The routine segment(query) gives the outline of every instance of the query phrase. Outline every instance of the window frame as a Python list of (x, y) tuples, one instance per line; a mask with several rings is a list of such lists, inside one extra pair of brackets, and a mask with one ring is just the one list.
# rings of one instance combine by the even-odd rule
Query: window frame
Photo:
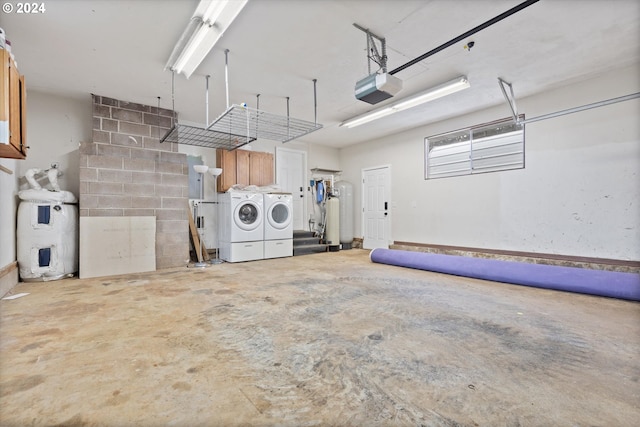
[[(523, 122), (525, 115), (521, 114), (517, 123), (510, 117), (500, 119), (431, 136), (424, 137), (424, 179), (429, 180), (482, 174), (485, 173), (524, 169), (526, 165), (526, 128)], [(522, 141), (515, 141), (522, 147), (520, 151), (505, 154), (501, 153), (485, 156), (481, 158), (474, 158), (473, 153), (474, 141), (487, 142), (493, 135), (473, 139), (474, 132), (482, 131), (490, 133), (505, 125), (509, 125), (519, 127), (522, 134)], [(431, 143), (437, 144), (447, 137), (458, 138), (465, 149), (456, 153), (449, 154), (451, 161), (447, 164), (460, 163), (466, 163), (465, 167), (458, 170), (454, 170), (441, 176), (430, 176), (429, 164)], [(521, 154), (522, 161), (481, 167), (475, 168), (473, 163), (495, 157), (505, 157), (509, 155), (513, 156)], [(483, 148), (485, 149), (505, 147), (515, 143), (511, 142)], [(494, 134), (497, 135), (506, 135), (512, 132), (507, 131)], [(455, 150), (454, 143), (440, 145), (447, 145)], [(457, 159), (453, 158), (456, 154), (462, 155)]]

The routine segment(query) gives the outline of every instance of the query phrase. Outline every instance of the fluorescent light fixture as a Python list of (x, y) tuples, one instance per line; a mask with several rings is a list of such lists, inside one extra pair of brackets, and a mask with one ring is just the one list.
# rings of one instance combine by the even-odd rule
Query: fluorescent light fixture
[(393, 103), (380, 109), (374, 110), (364, 114), (345, 121), (339, 125), (350, 128), (358, 126), (403, 110), (409, 109), (422, 104), (448, 95), (470, 87), (470, 84), (465, 76), (461, 76), (457, 78), (414, 95), (400, 100)]
[(201, 0), (189, 24), (174, 49), (165, 68), (184, 75), (189, 78), (229, 27), (249, 0)]
[(340, 126), (355, 127), (374, 120), (393, 114), (395, 112), (391, 107), (388, 107), (376, 110), (375, 110), (361, 116), (356, 117), (347, 121), (343, 122)]
[(206, 23), (202, 23), (190, 40), (173, 66), (173, 70), (178, 74), (183, 73), (188, 79), (194, 71), (222, 35), (216, 27), (209, 27)]

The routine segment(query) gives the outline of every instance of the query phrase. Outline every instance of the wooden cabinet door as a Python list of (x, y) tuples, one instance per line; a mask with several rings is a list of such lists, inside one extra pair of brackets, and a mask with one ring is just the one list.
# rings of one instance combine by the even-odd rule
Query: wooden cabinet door
[(242, 185), (250, 185), (250, 152), (246, 150), (235, 150), (237, 154), (236, 155), (236, 183)]
[(265, 153), (264, 160), (262, 166), (263, 182), (265, 183), (262, 185), (271, 185), (275, 183), (274, 172), (274, 162), (272, 153)]
[(223, 169), (222, 174), (218, 177), (217, 192), (227, 192), (234, 184), (249, 185), (255, 185), (262, 186), (274, 184), (274, 173), (273, 154), (265, 152), (255, 152), (247, 150), (237, 150), (229, 151), (222, 149), (216, 149), (216, 165)]
[(9, 64), (10, 58), (6, 50), (0, 50), (0, 57), (2, 61), (0, 68), (0, 126), (2, 126), (0, 133), (1, 136), (0, 141), (0, 145), (8, 144), (9, 138), (9, 95), (10, 91), (9, 86)]
[(223, 149), (216, 149), (216, 166), (222, 168), (222, 174), (218, 177), (217, 184), (217, 192), (226, 192), (232, 185), (236, 184), (236, 150), (232, 151), (228, 151)]
[(18, 71), (12, 62), (9, 68), (9, 118), (10, 142), (18, 151), (22, 151), (22, 121), (21, 116), (22, 110), (21, 101), (22, 95), (20, 77)]
[(262, 172), (261, 168), (262, 160), (262, 153), (258, 152), (252, 152), (250, 155), (250, 184), (253, 185), (258, 185), (258, 186), (262, 185)]
[(273, 184), (273, 156), (271, 153), (263, 152), (251, 152), (250, 157), (250, 183), (254, 185), (264, 186)]
[(6, 50), (0, 50), (0, 57), (2, 57), (2, 65), (0, 71), (0, 84), (1, 88), (0, 95), (0, 126), (2, 126), (0, 146), (0, 157), (5, 157), (21, 159), (26, 158), (26, 88), (23, 76), (20, 76), (18, 70)]

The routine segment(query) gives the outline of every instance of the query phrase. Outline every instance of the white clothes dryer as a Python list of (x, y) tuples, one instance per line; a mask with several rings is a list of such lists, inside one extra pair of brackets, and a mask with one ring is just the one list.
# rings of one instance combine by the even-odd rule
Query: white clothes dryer
[(264, 193), (264, 200), (265, 219), (264, 224), (264, 258), (270, 258), (293, 256), (293, 210), (292, 195), (288, 193)]
[(220, 259), (229, 262), (237, 262), (264, 259), (264, 211), (263, 206), (264, 202), (263, 195), (259, 193), (236, 191), (231, 191), (220, 194), (218, 199), (219, 205), (219, 219)]

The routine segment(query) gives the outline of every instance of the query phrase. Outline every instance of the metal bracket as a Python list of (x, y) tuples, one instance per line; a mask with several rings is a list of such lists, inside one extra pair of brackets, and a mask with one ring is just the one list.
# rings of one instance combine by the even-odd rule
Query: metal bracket
[[(386, 39), (373, 33), (354, 22), (353, 26), (367, 34), (367, 47), (368, 69), (368, 74), (371, 75), (371, 60), (378, 65), (384, 74), (387, 72)], [(378, 50), (375, 40), (378, 40), (380, 44), (380, 50)]]
[[(511, 110), (515, 124), (519, 124), (520, 122), (517, 111), (517, 108), (514, 94), (512, 84), (499, 77), (498, 76), (499, 85), (506, 100)], [(505, 86), (508, 86), (509, 90), (509, 94), (508, 95)]]
[[(527, 119), (522, 119), (518, 114), (512, 85), (499, 77), (498, 78), (499, 84), (505, 98), (512, 112), (514, 121), (517, 125), (525, 125), (525, 124), (562, 116), (590, 109), (597, 108), (633, 99), (640, 98), (640, 92), (633, 93), (628, 95), (618, 97), (580, 106), (542, 115)], [(508, 85), (509, 91), (509, 95), (504, 87)]]

